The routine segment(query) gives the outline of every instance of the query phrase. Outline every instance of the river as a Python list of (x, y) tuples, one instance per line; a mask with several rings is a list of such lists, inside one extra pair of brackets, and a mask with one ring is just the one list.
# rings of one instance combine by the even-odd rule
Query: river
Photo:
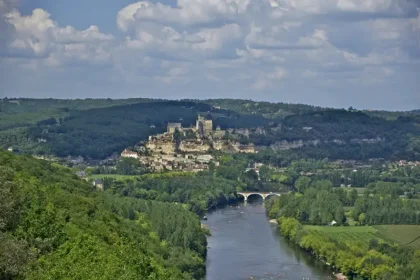
[(296, 246), (278, 234), (278, 226), (268, 222), (262, 201), (256, 201), (230, 206), (207, 213), (208, 221), (203, 221), (209, 228), (212, 235), (208, 238), (207, 267), (206, 280), (250, 280), (252, 276), (255, 280), (268, 279), (315, 280), (332, 279), (332, 272), (330, 268), (306, 252)]

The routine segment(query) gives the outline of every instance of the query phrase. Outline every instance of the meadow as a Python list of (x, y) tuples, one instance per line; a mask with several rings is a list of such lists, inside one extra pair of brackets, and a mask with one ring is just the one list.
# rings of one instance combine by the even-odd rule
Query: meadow
[(386, 225), (364, 226), (332, 227), (334, 226), (314, 226), (306, 225), (303, 229), (314, 235), (319, 235), (326, 236), (333, 240), (345, 242), (346, 241), (353, 241), (368, 246), (371, 239), (376, 239), (380, 241), (385, 241), (393, 243), (398, 243), (399, 245), (420, 248), (420, 225)]
[(94, 180), (98, 179), (113, 178), (111, 179), (122, 181), (130, 179), (134, 179), (140, 177), (140, 175), (129, 175), (111, 174), (93, 174), (89, 176), (89, 179)]
[(401, 245), (420, 248), (420, 225), (378, 225), (373, 227), (378, 230), (379, 233), (384, 239), (395, 242)]
[(362, 244), (364, 246), (368, 246), (371, 239), (375, 239), (380, 240), (384, 240), (377, 229), (371, 226), (349, 226), (345, 227), (341, 226), (340, 227), (328, 226), (311, 226), (307, 225), (303, 227), (305, 230), (314, 235), (319, 235), (326, 236), (331, 239), (339, 242), (343, 242), (350, 241)]

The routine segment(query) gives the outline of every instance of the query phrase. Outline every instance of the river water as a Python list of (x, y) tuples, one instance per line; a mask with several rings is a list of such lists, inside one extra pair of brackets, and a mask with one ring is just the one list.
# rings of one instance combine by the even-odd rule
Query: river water
[(327, 279), (331, 280), (332, 272), (329, 267), (323, 264), (314, 257), (296, 246), (278, 234), (277, 224), (269, 224), (266, 216), (264, 206), (261, 201), (256, 201), (230, 206), (207, 213), (208, 221), (203, 221), (209, 228), (212, 235), (208, 238), (207, 267), (206, 280), (239, 280), (254, 279), (265, 279), (316, 280)]

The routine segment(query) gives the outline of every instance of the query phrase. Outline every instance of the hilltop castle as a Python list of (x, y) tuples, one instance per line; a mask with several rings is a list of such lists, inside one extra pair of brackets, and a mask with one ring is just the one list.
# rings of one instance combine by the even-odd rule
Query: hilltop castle
[[(226, 131), (217, 126), (216, 130), (213, 130), (213, 121), (199, 115), (198, 116), (195, 126), (184, 128), (181, 123), (168, 123), (166, 133), (149, 136), (149, 140), (145, 145), (149, 152), (169, 155), (179, 153), (205, 153), (212, 150), (236, 152), (255, 153), (254, 145), (242, 145), (237, 141), (222, 140), (226, 133)], [(176, 130), (181, 134), (175, 136)]]
[(201, 136), (208, 136), (213, 130), (213, 122), (212, 120), (208, 120), (203, 117), (199, 115), (197, 120), (196, 123), (196, 130), (200, 135)]
[(243, 145), (234, 140), (223, 139), (227, 132), (218, 126), (213, 131), (213, 121), (205, 118), (199, 115), (194, 126), (183, 128), (181, 123), (168, 123), (166, 132), (159, 134), (150, 136), (144, 147), (148, 154), (140, 155), (138, 153), (125, 150), (120, 156), (127, 157), (137, 158), (146, 166), (155, 171), (172, 170), (197, 171), (201, 171), (209, 169), (210, 162), (219, 163), (214, 161), (213, 156), (207, 153), (213, 150), (236, 153), (256, 153), (255, 148), (253, 144), (247, 145)]
[(209, 136), (213, 131), (213, 121), (205, 118), (199, 115), (196, 121), (196, 125), (195, 127), (183, 128), (181, 123), (168, 123), (167, 128), (167, 133), (172, 134), (177, 130), (181, 132), (185, 131), (186, 130), (190, 130), (194, 132), (199, 134), (200, 137), (207, 136)]

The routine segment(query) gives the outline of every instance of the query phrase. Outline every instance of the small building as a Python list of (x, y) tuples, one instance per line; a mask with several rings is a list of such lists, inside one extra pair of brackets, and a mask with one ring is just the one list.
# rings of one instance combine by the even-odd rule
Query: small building
[(88, 179), (87, 175), (85, 171), (77, 171), (76, 174), (80, 179), (87, 181)]
[(9, 103), (20, 105), (20, 101), (18, 100), (9, 100)]
[(170, 133), (174, 133), (177, 129), (180, 130), (182, 129), (182, 124), (180, 123), (168, 123), (167, 128), (167, 132)]
[(78, 171), (77, 170), (76, 175), (81, 178), (85, 178), (87, 175), (85, 171)]
[(71, 163), (75, 165), (77, 164), (81, 164), (85, 162), (84, 161), (83, 157), (79, 156), (71, 160)]
[(399, 163), (400, 166), (405, 166), (407, 163), (407, 161), (405, 160), (400, 160)]
[(205, 154), (203, 155), (198, 155), (196, 159), (198, 162), (203, 163), (209, 163), (213, 158), (213, 156), (209, 154)]
[(93, 181), (93, 186), (95, 186), (97, 190), (104, 191), (104, 183), (102, 179), (97, 179)]
[(7, 150), (10, 152), (13, 152), (13, 148), (11, 147), (10, 146)]
[(139, 157), (137, 152), (131, 151), (126, 149), (121, 153), (121, 157), (126, 158), (134, 158), (138, 159)]

